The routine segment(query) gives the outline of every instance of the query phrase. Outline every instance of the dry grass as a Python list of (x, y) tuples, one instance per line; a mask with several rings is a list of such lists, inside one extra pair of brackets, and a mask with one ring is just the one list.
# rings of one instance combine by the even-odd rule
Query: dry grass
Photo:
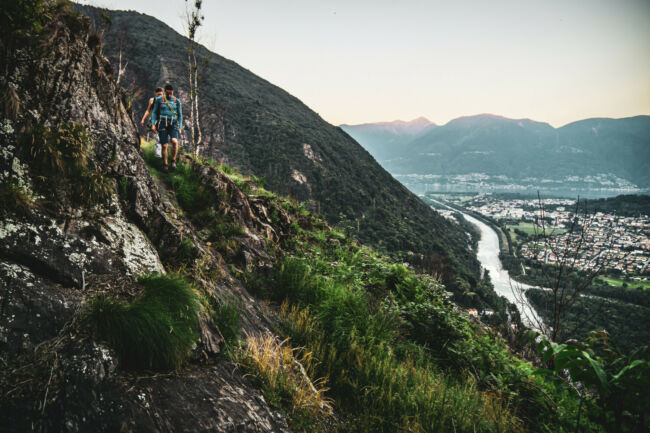
[(286, 410), (292, 423), (292, 428), (297, 431), (313, 431), (321, 422), (332, 414), (332, 405), (331, 400), (325, 397), (326, 387), (326, 379), (311, 380), (306, 372), (311, 368), (312, 355), (296, 348), (291, 347), (288, 340), (280, 341), (273, 334), (253, 335), (246, 334), (245, 344), (236, 356), (238, 362), (261, 387), (264, 395), (271, 405)]

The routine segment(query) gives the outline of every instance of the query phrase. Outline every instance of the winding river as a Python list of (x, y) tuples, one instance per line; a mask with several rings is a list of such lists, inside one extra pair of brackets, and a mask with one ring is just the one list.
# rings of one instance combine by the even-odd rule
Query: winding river
[(528, 302), (523, 293), (524, 291), (534, 287), (511, 279), (507, 270), (504, 269), (500, 261), (499, 256), (500, 251), (498, 234), (488, 225), (478, 219), (459, 210), (452, 208), (441, 202), (433, 200), (438, 204), (460, 213), (465, 217), (465, 219), (479, 228), (481, 236), (478, 245), (477, 257), (483, 268), (488, 271), (495, 290), (497, 294), (504, 297), (516, 305), (521, 315), (522, 320), (526, 326), (539, 330), (538, 323), (542, 323), (536, 312)]

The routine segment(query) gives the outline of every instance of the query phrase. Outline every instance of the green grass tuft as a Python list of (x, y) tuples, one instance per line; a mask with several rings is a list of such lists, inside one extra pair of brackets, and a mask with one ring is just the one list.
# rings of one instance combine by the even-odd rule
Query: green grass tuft
[[(62, 191), (70, 190), (70, 198), (76, 204), (91, 206), (108, 202), (115, 188), (115, 184), (112, 178), (98, 170), (92, 159), (92, 153), (93, 145), (92, 138), (85, 126), (71, 122), (64, 122), (55, 127), (48, 127), (41, 124), (28, 125), (21, 139), (23, 145), (28, 152), (33, 161), (32, 168), (41, 175), (39, 185), (41, 190), (50, 198), (56, 200), (60, 195)], [(60, 180), (65, 180), (67, 184), (65, 189), (60, 187)]]
[(26, 190), (18, 185), (15, 181), (9, 180), (0, 183), (0, 203), (2, 203), (2, 213), (9, 212), (22, 216), (27, 215), (35, 205), (33, 201)]
[(227, 349), (233, 347), (237, 344), (241, 327), (241, 309), (235, 300), (231, 300), (226, 302), (221, 302), (214, 298), (210, 298), (211, 315), (213, 322), (216, 326), (224, 339), (224, 344)]
[(167, 178), (168, 182), (176, 194), (176, 198), (183, 209), (191, 213), (201, 211), (209, 207), (214, 200), (210, 195), (204, 186), (199, 184), (198, 177), (191, 167), (185, 164), (178, 164), (176, 171), (170, 173)]
[(92, 334), (97, 339), (106, 341), (118, 354), (123, 368), (129, 370), (145, 370), (166, 371), (178, 369), (188, 357), (198, 337), (198, 314), (200, 307), (198, 296), (194, 288), (184, 279), (175, 275), (150, 274), (142, 277), (138, 280), (143, 287), (143, 294), (131, 303), (101, 295), (91, 302), (86, 319)]

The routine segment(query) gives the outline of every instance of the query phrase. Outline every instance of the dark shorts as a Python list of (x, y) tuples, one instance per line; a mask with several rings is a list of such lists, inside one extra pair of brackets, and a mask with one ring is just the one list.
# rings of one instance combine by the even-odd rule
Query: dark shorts
[(178, 139), (179, 135), (178, 124), (176, 120), (169, 120), (163, 117), (158, 123), (158, 132), (161, 144), (166, 144), (172, 138)]

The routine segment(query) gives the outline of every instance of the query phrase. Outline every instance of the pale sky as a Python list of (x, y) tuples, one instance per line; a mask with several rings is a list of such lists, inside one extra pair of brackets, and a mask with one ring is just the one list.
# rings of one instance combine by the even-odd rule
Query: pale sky
[[(513, 118), (529, 118), (558, 126), (588, 117), (624, 117), (650, 113), (650, 0), (469, 0), (465, 1), (375, 0), (315, 1), (309, 0), (203, 0), (205, 22), (199, 33), (200, 42), (213, 51), (232, 60), (297, 97), (329, 122), (337, 125), (426, 117), (439, 125), (459, 116), (491, 113)], [(116, 9), (134, 9), (162, 20), (181, 33), (185, 0), (77, 0), (81, 3)]]

